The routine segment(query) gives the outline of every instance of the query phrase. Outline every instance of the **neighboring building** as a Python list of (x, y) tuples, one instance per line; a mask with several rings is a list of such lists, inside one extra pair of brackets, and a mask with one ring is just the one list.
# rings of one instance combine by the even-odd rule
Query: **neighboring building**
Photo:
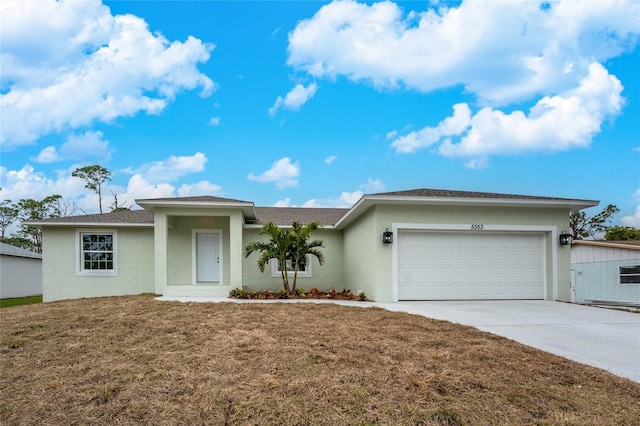
[(573, 243), (571, 250), (571, 258), (572, 300), (577, 303), (607, 303), (640, 306), (640, 241), (584, 241), (578, 240)]
[[(325, 241), (325, 264), (321, 267), (314, 258), (301, 275), (298, 285), (303, 288), (350, 289), (356, 293), (363, 291), (375, 301), (470, 299), (531, 299), (570, 300), (569, 246), (559, 245), (559, 234), (569, 228), (569, 212), (597, 205), (598, 201), (446, 190), (417, 189), (366, 195), (349, 209), (256, 207), (252, 202), (210, 196), (135, 200), (144, 210), (51, 219), (27, 222), (43, 229), (44, 300), (147, 293), (171, 296), (227, 296), (231, 289), (241, 287), (251, 290), (280, 288), (281, 282), (276, 265), (262, 273), (256, 267), (257, 254), (244, 258), (244, 249), (249, 242), (264, 238), (258, 233), (263, 224), (272, 221), (281, 226), (318, 220), (324, 228), (313, 236)], [(392, 233), (391, 243), (384, 243), (382, 236), (387, 231)]]
[(42, 278), (42, 257), (40, 254), (4, 243), (0, 243), (0, 298), (16, 298), (37, 295), (41, 295), (43, 291)]

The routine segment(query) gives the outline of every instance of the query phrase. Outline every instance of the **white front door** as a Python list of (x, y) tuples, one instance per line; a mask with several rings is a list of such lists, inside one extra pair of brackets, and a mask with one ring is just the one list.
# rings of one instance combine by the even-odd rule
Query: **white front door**
[(200, 230), (194, 232), (193, 239), (194, 277), (193, 284), (208, 283), (220, 283), (222, 255), (221, 240), (221, 236), (220, 231)]

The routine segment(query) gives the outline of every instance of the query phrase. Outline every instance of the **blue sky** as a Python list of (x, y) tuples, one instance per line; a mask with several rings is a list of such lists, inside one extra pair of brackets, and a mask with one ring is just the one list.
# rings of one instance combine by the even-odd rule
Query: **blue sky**
[(2, 2), (1, 155), (1, 199), (43, 198), (56, 192), (88, 214), (98, 211), (97, 200), (71, 172), (78, 167), (99, 163), (114, 173), (103, 203), (107, 211), (116, 193), (121, 204), (132, 205), (135, 199), (207, 194), (252, 201), (257, 205), (348, 207), (363, 194), (423, 187), (595, 199), (621, 208), (614, 222), (640, 227), (640, 1), (557, 2), (352, 2), (95, 1), (69, 2), (9, 0)]

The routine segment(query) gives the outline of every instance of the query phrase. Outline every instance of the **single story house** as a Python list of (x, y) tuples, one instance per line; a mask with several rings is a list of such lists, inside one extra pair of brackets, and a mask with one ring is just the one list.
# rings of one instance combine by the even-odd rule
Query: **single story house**
[(271, 221), (281, 226), (289, 226), (294, 221), (306, 223), (317, 219), (324, 227), (313, 236), (325, 241), (325, 263), (321, 267), (314, 258), (299, 275), (299, 287), (361, 291), (374, 301), (473, 299), (541, 299), (570, 301), (570, 247), (559, 243), (560, 234), (569, 228), (569, 212), (597, 205), (597, 201), (561, 198), (431, 189), (410, 190), (364, 195), (350, 209), (257, 207), (253, 202), (209, 196), (135, 200), (144, 209), (33, 221), (27, 223), (43, 229), (44, 300), (150, 293), (168, 296), (226, 296), (234, 288), (253, 290), (281, 288), (281, 279), (275, 262), (262, 273), (256, 268), (257, 254), (244, 258), (244, 249), (248, 243), (263, 238), (259, 233), (261, 226)]
[(571, 263), (572, 301), (578, 303), (598, 303), (640, 306), (640, 241), (578, 241), (573, 242), (571, 249)]
[(43, 294), (42, 267), (42, 258), (41, 254), (0, 242), (0, 298), (17, 298)]

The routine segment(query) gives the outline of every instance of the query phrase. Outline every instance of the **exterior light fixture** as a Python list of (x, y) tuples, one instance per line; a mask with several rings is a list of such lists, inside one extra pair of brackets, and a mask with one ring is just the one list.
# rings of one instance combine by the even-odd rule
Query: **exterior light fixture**
[(385, 230), (382, 234), (382, 242), (385, 244), (391, 244), (393, 241), (393, 232), (386, 228), (386, 232)]
[(565, 245), (570, 245), (572, 242), (573, 237), (572, 234), (568, 233), (566, 232), (568, 231), (563, 231), (559, 236), (559, 244), (564, 246)]

